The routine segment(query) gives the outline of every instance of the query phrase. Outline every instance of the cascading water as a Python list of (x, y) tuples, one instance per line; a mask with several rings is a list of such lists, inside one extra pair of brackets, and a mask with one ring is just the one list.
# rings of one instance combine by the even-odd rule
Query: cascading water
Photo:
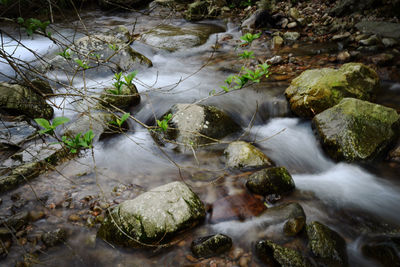
[[(217, 97), (209, 97), (210, 92), (222, 85), (227, 73), (219, 69), (217, 65), (203, 66), (207, 57), (213, 54), (211, 47), (219, 37), (227, 33), (236, 39), (241, 33), (230, 27), (225, 33), (213, 34), (205, 44), (191, 49), (171, 53), (155, 49), (142, 43), (134, 43), (133, 47), (152, 60), (154, 67), (138, 73), (137, 86), (142, 98), (141, 104), (130, 109), (132, 115), (146, 123), (152, 123), (176, 103), (190, 103), (201, 100), (201, 104), (213, 104), (229, 113), (248, 133), (245, 138), (253, 142), (279, 166), (285, 166), (292, 174), (298, 191), (289, 199), (303, 204), (308, 220), (321, 220), (348, 238), (348, 249), (351, 263), (362, 266), (371, 264), (359, 254), (357, 234), (362, 234), (351, 225), (341, 225), (341, 211), (353, 211), (365, 221), (371, 216), (395, 225), (400, 225), (399, 211), (400, 190), (397, 186), (357, 165), (333, 162), (325, 155), (312, 131), (310, 123), (296, 118), (281, 118), (289, 113), (283, 94), (286, 84), (262, 83), (263, 88), (247, 88)], [(106, 198), (120, 196), (119, 201), (129, 197), (133, 197), (147, 189), (182, 178), (172, 160), (185, 167), (190, 166), (194, 169), (224, 169), (220, 149), (194, 156), (191, 151), (179, 154), (169, 147), (157, 147), (148, 131), (133, 123), (128, 133), (102, 140), (95, 144), (94, 157), (90, 153), (79, 159), (65, 163), (58, 167), (59, 174), (53, 173), (36, 178), (31, 185), (39, 195), (51, 191), (48, 203), (55, 202), (66, 190), (76, 202), (87, 196), (106, 192)], [(175, 264), (174, 260), (187, 254), (187, 245), (160, 253), (148, 259), (146, 253), (119, 250), (103, 244), (93, 248), (89, 245), (83, 245), (95, 230), (72, 226), (75, 235), (69, 238), (68, 245), (40, 259), (51, 264), (58, 262), (60, 266), (95, 264), (100, 266), (123, 265), (133, 261), (146, 265)], [(274, 236), (281, 228), (282, 222), (263, 216), (242, 221), (227, 221), (200, 226), (195, 233), (222, 232), (230, 235), (242, 245), (249, 252), (262, 231), (262, 236)], [(243, 184), (229, 183), (216, 189), (207, 182), (189, 181), (203, 200), (212, 201), (219, 197), (220, 191), (243, 191)], [(23, 44), (40, 54), (56, 49), (44, 38), (22, 39)], [(125, 14), (120, 16), (104, 16), (97, 19), (95, 25), (86, 25), (95, 28), (102, 23), (109, 25), (131, 23), (134, 19)], [(65, 108), (56, 110), (56, 116), (71, 116), (75, 114), (74, 99), (64, 102), (61, 97), (55, 100)], [(4, 42), (11, 45), (5, 50), (22, 60), (34, 60), (33, 56), (22, 48), (17, 48), (6, 38)], [(112, 83), (112, 75), (85, 82), (85, 86), (95, 91)], [(37, 226), (47, 228), (46, 224), (55, 225), (65, 224), (60, 213), (38, 221)], [(117, 192), (120, 184), (132, 189), (128, 195), (109, 193)], [(13, 71), (2, 61), (0, 65), (1, 72), (7, 75), (13, 75)], [(145, 18), (139, 17), (137, 28), (147, 26)], [(218, 51), (215, 57), (229, 53), (232, 47)], [(255, 114), (254, 126), (248, 128)], [(393, 85), (391, 90), (398, 90), (398, 85)], [(97, 12), (86, 17), (98, 16)], [(84, 85), (77, 83), (76, 88)]]

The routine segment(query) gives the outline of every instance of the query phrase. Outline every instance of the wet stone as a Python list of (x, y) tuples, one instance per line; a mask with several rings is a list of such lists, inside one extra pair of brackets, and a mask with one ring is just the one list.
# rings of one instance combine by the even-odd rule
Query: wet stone
[(60, 228), (53, 231), (48, 232), (43, 234), (41, 240), (42, 238), (43, 243), (48, 247), (52, 247), (57, 245), (60, 244), (66, 240), (67, 236), (67, 231), (64, 229)]
[(208, 258), (214, 256), (219, 255), (228, 251), (229, 251), (232, 246), (232, 239), (225, 235), (221, 234), (218, 234), (205, 237), (201, 237), (193, 241), (191, 245), (191, 250), (194, 256), (198, 258)]
[(295, 250), (283, 247), (272, 242), (268, 240), (263, 241), (259, 241), (256, 245), (256, 255), (261, 259), (263, 263), (267, 264), (267, 266), (280, 266), (301, 267), (307, 267), (312, 266), (308, 259), (304, 257), (301, 253)]
[(242, 169), (257, 168), (264, 167), (273, 166), (273, 162), (261, 151), (254, 146), (249, 143), (242, 141), (237, 141), (230, 143), (224, 153), (226, 157), (226, 166), (230, 168), (237, 168)]
[(315, 221), (306, 226), (307, 234), (309, 241), (309, 246), (312, 252), (316, 257), (318, 261), (328, 266), (347, 266), (348, 264), (346, 248), (346, 243), (344, 239), (336, 232), (332, 230), (328, 227), (319, 222)]
[(285, 167), (274, 167), (261, 170), (252, 174), (249, 178), (246, 183), (247, 188), (251, 191), (257, 194), (264, 195), (276, 194), (280, 195), (289, 193), (295, 189), (295, 185), (293, 180), (291, 176), (288, 172)]

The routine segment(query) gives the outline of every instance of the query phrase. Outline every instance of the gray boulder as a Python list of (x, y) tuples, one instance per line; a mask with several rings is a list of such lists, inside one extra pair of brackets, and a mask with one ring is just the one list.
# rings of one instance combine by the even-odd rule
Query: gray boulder
[(316, 221), (314, 221), (306, 226), (307, 234), (309, 241), (309, 246), (312, 252), (316, 257), (318, 261), (322, 263), (325, 266), (348, 266), (348, 261), (347, 257), (346, 244), (345, 240), (337, 233), (326, 226)]
[(110, 69), (113, 72), (126, 72), (134, 70), (141, 70), (152, 66), (152, 62), (148, 58), (134, 50), (130, 45), (130, 43), (125, 42), (121, 39), (113, 35), (99, 34), (92, 35), (83, 37), (74, 42), (67, 50), (70, 55), (70, 58), (63, 57), (59, 54), (45, 63), (39, 68), (43, 72), (54, 70), (58, 70), (72, 74), (77, 70), (82, 70), (82, 67), (75, 61), (80, 60), (85, 64), (89, 67), (85, 71), (87, 75), (97, 75), (110, 74)]
[(36, 93), (32, 90), (26, 87), (19, 85), (0, 82), (0, 109), (13, 114), (25, 115), (31, 118), (40, 118), (51, 119), (53, 115), (53, 108), (48, 104), (46, 102), (42, 96)]
[(285, 91), (286, 98), (289, 100), (290, 107), (295, 114), (301, 117), (312, 117), (326, 109), (337, 104), (345, 97), (352, 97), (365, 100), (370, 100), (376, 93), (379, 88), (379, 78), (375, 71), (368, 67), (360, 63), (348, 63), (337, 69), (326, 68), (318, 69), (314, 69), (305, 71), (299, 76), (292, 81), (290, 86)]
[(226, 158), (226, 166), (230, 168), (248, 169), (249, 168), (258, 168), (272, 166), (274, 165), (272, 161), (261, 151), (254, 146), (249, 143), (242, 141), (236, 141), (229, 144), (229, 146), (225, 149), (224, 153)]
[(240, 128), (226, 113), (213, 106), (207, 106), (195, 104), (175, 104), (167, 114), (172, 114), (172, 118), (168, 121), (168, 130), (165, 132), (161, 132), (161, 138), (168, 140), (176, 140), (178, 143), (186, 146), (197, 147), (202, 144), (205, 144), (215, 142), (215, 139), (220, 139), (239, 130)]
[(179, 49), (186, 49), (201, 45), (205, 43), (211, 34), (221, 32), (225, 30), (221, 27), (216, 25), (210, 24), (195, 24), (187, 26), (181, 27), (171, 25), (160, 25), (154, 28), (147, 33), (142, 35), (141, 40), (145, 43), (155, 48), (162, 49), (173, 52)]
[(333, 158), (337, 160), (355, 161), (372, 160), (384, 152), (392, 143), (396, 141), (399, 134), (400, 117), (394, 109), (352, 98), (345, 98), (337, 105), (315, 116), (312, 122), (315, 129), (327, 153)]
[(202, 203), (196, 194), (192, 192), (188, 186), (180, 182), (173, 182), (168, 184), (158, 187), (140, 195), (134, 199), (123, 202), (109, 211), (108, 215), (98, 231), (98, 237), (113, 243), (125, 246), (138, 247), (154, 244), (160, 244), (165, 243), (179, 232), (192, 227), (205, 218), (205, 210)]

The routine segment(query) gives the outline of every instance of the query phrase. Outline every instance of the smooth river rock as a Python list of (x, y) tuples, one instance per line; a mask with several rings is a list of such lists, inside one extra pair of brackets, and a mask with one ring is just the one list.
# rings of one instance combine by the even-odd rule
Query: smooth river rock
[(391, 144), (396, 141), (399, 134), (400, 117), (397, 113), (396, 110), (376, 104), (352, 98), (345, 98), (337, 105), (315, 116), (312, 122), (317, 134), (321, 141), (324, 148), (329, 155), (336, 160), (355, 161), (373, 160), (388, 149)]
[(285, 167), (273, 167), (269, 168), (263, 169), (252, 174), (248, 179), (246, 183), (247, 188), (251, 191), (256, 194), (265, 195), (275, 194), (280, 195), (289, 193), (295, 189), (295, 185), (293, 180), (291, 176)]
[(254, 146), (249, 143), (242, 141), (236, 141), (229, 144), (229, 146), (225, 149), (224, 153), (226, 158), (226, 166), (230, 168), (237, 168), (241, 169), (258, 168), (272, 166), (274, 165), (272, 161), (261, 151)]
[(306, 70), (299, 76), (292, 81), (290, 86), (286, 89), (285, 94), (292, 110), (297, 116), (309, 118), (339, 103), (345, 97), (351, 97), (366, 100), (370, 100), (375, 95), (379, 88), (379, 78), (374, 70), (360, 63), (348, 63), (337, 69), (326, 68), (318, 69)]
[(195, 148), (202, 144), (212, 143), (221, 138), (240, 130), (240, 126), (233, 121), (226, 113), (213, 106), (207, 106), (195, 104), (175, 104), (167, 114), (171, 113), (173, 117), (169, 120), (168, 125), (169, 129), (165, 132), (161, 132), (162, 137), (167, 140), (176, 140), (180, 145), (190, 146)]
[(194, 24), (187, 26), (182, 27), (171, 25), (160, 25), (154, 28), (148, 32), (142, 35), (141, 40), (145, 43), (153, 47), (166, 50), (171, 52), (175, 51), (179, 49), (186, 49), (201, 45), (205, 43), (211, 34), (221, 32), (225, 30), (221, 27), (216, 25), (210, 24)]
[(232, 240), (230, 237), (223, 234), (216, 234), (211, 236), (201, 237), (193, 241), (191, 245), (191, 250), (194, 256), (198, 258), (208, 258), (214, 256), (219, 255), (228, 251), (229, 251), (232, 246)]
[(109, 211), (108, 215), (98, 231), (98, 237), (115, 244), (134, 247), (140, 247), (157, 243), (164, 243), (181, 231), (193, 227), (205, 218), (205, 210), (203, 204), (198, 197), (188, 186), (181, 182), (173, 182), (168, 184), (158, 187), (140, 195), (134, 199), (125, 201)]

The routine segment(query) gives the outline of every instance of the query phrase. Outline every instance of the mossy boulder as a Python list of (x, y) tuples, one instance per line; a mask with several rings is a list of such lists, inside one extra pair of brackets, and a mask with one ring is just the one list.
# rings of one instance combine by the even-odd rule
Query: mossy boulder
[(273, 162), (261, 151), (254, 146), (249, 143), (242, 141), (236, 141), (229, 144), (229, 146), (225, 149), (224, 153), (226, 158), (226, 166), (230, 168), (237, 168), (242, 169), (257, 168), (273, 166)]
[(186, 49), (201, 45), (205, 43), (211, 34), (221, 32), (225, 29), (217, 25), (209, 24), (189, 24), (191, 25), (182, 27), (171, 25), (160, 25), (154, 28), (147, 33), (142, 35), (142, 41), (151, 46), (157, 48), (165, 50), (172, 52), (181, 49)]
[(275, 194), (280, 195), (289, 193), (295, 189), (295, 184), (291, 176), (285, 167), (273, 167), (269, 168), (263, 169), (252, 174), (248, 179), (246, 183), (247, 188), (254, 193), (262, 195), (266, 195)]
[(305, 257), (299, 252), (295, 250), (283, 247), (268, 240), (259, 241), (256, 245), (256, 255), (268, 266), (275, 266), (298, 267), (309, 267), (313, 266), (306, 257)]
[(319, 222), (315, 221), (306, 226), (307, 234), (309, 241), (309, 246), (312, 252), (316, 257), (316, 258), (322, 265), (327, 266), (347, 266), (348, 264), (347, 254), (346, 247), (346, 243), (344, 239), (336, 232), (332, 230), (328, 227)]
[(100, 96), (101, 101), (99, 102), (100, 106), (99, 107), (103, 106), (104, 107), (110, 107), (112, 108), (113, 106), (121, 109), (125, 109), (140, 102), (140, 95), (137, 90), (136, 86), (134, 84), (128, 85), (130, 86), (124, 85), (121, 87), (120, 94), (115, 94), (110, 91), (110, 89), (114, 91), (117, 89), (115, 88), (106, 88)]
[(0, 82), (0, 111), (4, 111), (8, 113), (20, 115), (25, 115), (30, 118), (40, 118), (51, 119), (53, 115), (53, 108), (48, 104), (46, 102), (42, 96), (34, 92), (33, 90), (23, 86), (15, 84), (11, 84), (3, 82)]
[[(222, 138), (239, 130), (240, 130), (240, 126), (233, 121), (225, 112), (213, 106), (207, 106), (195, 104), (176, 104), (164, 115), (172, 114), (172, 118), (168, 122), (168, 130), (164, 132), (159, 132), (160, 135), (152, 135), (160, 141), (163, 140), (174, 140), (178, 143), (185, 146), (190, 146), (195, 148), (200, 145), (214, 142), (218, 139)], [(162, 120), (164, 116), (159, 119)]]
[(103, 222), (98, 232), (98, 237), (115, 244), (132, 247), (139, 247), (157, 243), (158, 244), (166, 243), (179, 232), (185, 230), (194, 226), (204, 219), (205, 215), (205, 210), (203, 204), (195, 193), (186, 185), (180, 182), (174, 182), (158, 187), (140, 195), (134, 199), (125, 201), (109, 211), (108, 215)]
[(191, 245), (191, 250), (194, 256), (198, 258), (208, 258), (214, 256), (219, 255), (228, 251), (229, 251), (232, 246), (232, 239), (225, 235), (221, 234), (218, 234), (199, 238), (193, 241)]
[(400, 117), (394, 109), (352, 98), (345, 98), (337, 105), (315, 116), (312, 122), (315, 129), (321, 141), (323, 146), (329, 155), (336, 160), (357, 161), (371, 160), (375, 158), (387, 149), (391, 143), (395, 142), (399, 133)]
[(311, 117), (337, 104), (345, 97), (350, 97), (365, 100), (370, 100), (376, 93), (379, 88), (379, 77), (373, 69), (360, 63), (348, 63), (337, 69), (326, 68), (318, 69), (306, 70), (299, 76), (292, 81), (290, 86), (286, 89), (285, 94), (292, 110), (295, 114), (301, 117)]

